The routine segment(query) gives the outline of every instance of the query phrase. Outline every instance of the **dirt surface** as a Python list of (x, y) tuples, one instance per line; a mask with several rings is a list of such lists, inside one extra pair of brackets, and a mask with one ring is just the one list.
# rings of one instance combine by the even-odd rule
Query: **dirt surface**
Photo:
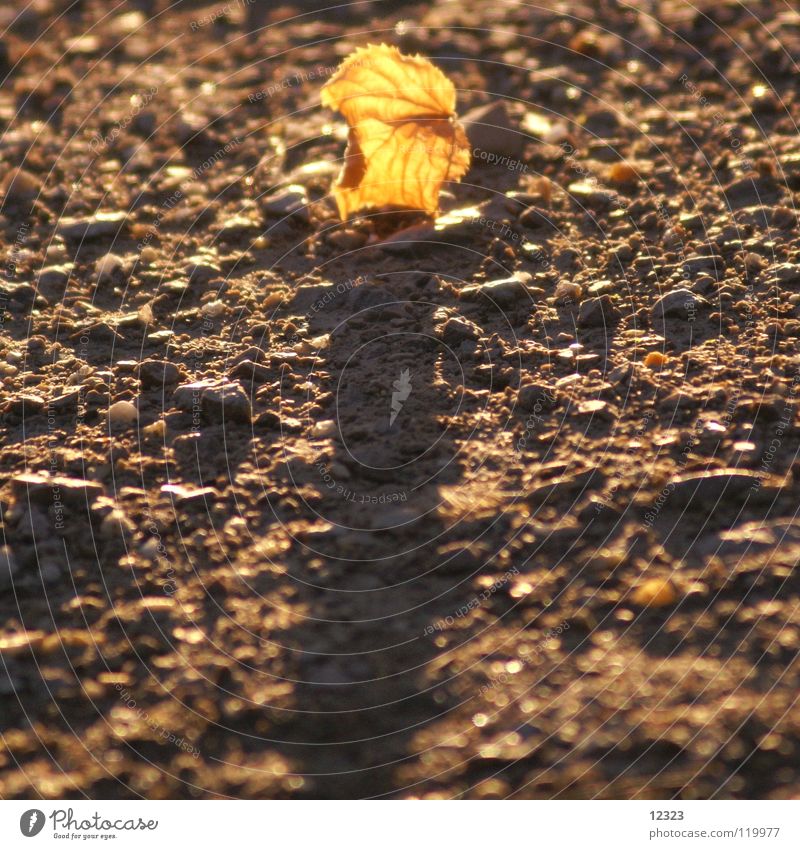
[[(123, 3), (13, 0), (0, 9), (2, 207), (0, 529), (0, 794), (4, 797), (786, 798), (800, 795), (798, 429), (800, 254), (795, 203), (800, 185), (796, 56), (800, 53), (800, 14), (779, 0), (748, 2), (357, 2), (326, 11), (323, 3)], [(343, 155), (346, 127), (319, 105), (320, 87), (345, 55), (372, 41), (427, 55), (454, 80), (475, 163), (463, 183), (446, 187), (438, 222), (383, 209), (342, 225), (328, 192)]]

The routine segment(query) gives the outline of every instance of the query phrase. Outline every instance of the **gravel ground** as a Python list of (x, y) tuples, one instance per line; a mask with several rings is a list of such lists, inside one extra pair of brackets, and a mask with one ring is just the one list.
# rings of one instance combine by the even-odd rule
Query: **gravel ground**
[[(800, 14), (782, 0), (689, 2), (358, 2), (325, 11), (321, 2), (128, 3), (10, 0), (0, 10), (1, 239), (0, 434), (0, 795), (5, 798), (364, 798), (795, 798), (800, 794), (798, 428), (800, 289), (798, 94)], [(425, 54), (454, 80), (475, 163), (462, 184), (446, 186), (439, 220), (386, 209), (340, 224), (329, 192), (346, 142), (343, 121), (319, 106), (321, 86), (345, 55), (371, 41)]]

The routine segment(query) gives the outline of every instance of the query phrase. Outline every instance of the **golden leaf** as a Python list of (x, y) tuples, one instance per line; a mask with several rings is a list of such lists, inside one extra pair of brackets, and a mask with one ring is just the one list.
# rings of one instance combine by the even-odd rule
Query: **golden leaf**
[(469, 168), (470, 154), (466, 135), (455, 114), (456, 91), (453, 83), (424, 57), (403, 55), (396, 48), (382, 44), (359, 49), (349, 56), (322, 89), (322, 105), (340, 111), (348, 122), (349, 132), (344, 165), (333, 190), (340, 216), (344, 220), (361, 208), (391, 205), (423, 210), (433, 216), (438, 212), (438, 198), (442, 183), (448, 180), (459, 181)]

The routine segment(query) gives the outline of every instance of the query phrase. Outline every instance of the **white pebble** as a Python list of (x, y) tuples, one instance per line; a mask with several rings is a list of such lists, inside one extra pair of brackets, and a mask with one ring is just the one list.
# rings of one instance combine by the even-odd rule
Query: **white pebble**
[(150, 265), (157, 261), (159, 254), (157, 250), (150, 246), (145, 246), (140, 253), (140, 259), (143, 264)]
[(139, 546), (138, 553), (145, 559), (153, 561), (157, 559), (159, 555), (159, 542), (155, 537), (151, 537)]
[(201, 311), (204, 317), (215, 318), (222, 314), (225, 308), (224, 302), (217, 300), (213, 300), (201, 306)]
[(98, 283), (107, 281), (111, 279), (114, 272), (119, 269), (124, 269), (125, 265), (125, 260), (121, 257), (113, 253), (109, 253), (97, 260), (95, 267), (96, 274)]
[(92, 374), (93, 370), (88, 364), (84, 364), (70, 375), (66, 382), (65, 386), (71, 386), (80, 384), (86, 378)]
[(336, 423), (332, 420), (324, 420), (315, 423), (312, 429), (312, 435), (315, 437), (326, 437), (334, 435), (336, 433), (337, 429)]
[(134, 404), (128, 401), (121, 400), (111, 405), (108, 410), (108, 421), (110, 425), (115, 426), (126, 425), (138, 421), (138, 411)]

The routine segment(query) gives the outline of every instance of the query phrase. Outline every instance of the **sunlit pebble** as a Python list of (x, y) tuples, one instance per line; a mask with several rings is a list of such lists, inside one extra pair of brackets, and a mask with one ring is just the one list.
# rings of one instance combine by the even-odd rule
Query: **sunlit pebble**
[(575, 34), (570, 40), (568, 44), (569, 49), (577, 53), (587, 56), (596, 56), (601, 52), (602, 46), (596, 33), (589, 30), (584, 30)]
[(757, 99), (765, 96), (768, 92), (768, 88), (761, 84), (755, 84), (752, 89), (752, 96)]
[(675, 444), (678, 440), (674, 433), (667, 433), (653, 438), (653, 445), (656, 447), (664, 447), (668, 445)]
[(521, 126), (524, 131), (534, 136), (545, 140), (548, 135), (552, 130), (552, 125), (548, 118), (536, 111), (528, 111), (523, 118)]
[(726, 433), (726, 427), (715, 421), (712, 421), (705, 424), (704, 431), (711, 433)]
[(214, 300), (204, 304), (201, 308), (201, 313), (208, 318), (215, 318), (221, 315), (225, 309), (225, 303), (219, 300)]
[(332, 420), (324, 420), (315, 423), (312, 429), (312, 436), (317, 437), (326, 437), (334, 435), (336, 433), (337, 429), (336, 423)]
[(405, 20), (402, 20), (397, 22), (395, 26), (395, 32), (397, 36), (403, 36), (407, 34), (410, 28), (409, 21)]
[(152, 307), (148, 302), (139, 307), (137, 313), (140, 323), (146, 326), (153, 324), (155, 319)]
[(745, 257), (744, 262), (747, 270), (754, 273), (761, 270), (767, 266), (766, 261), (759, 255), (753, 252), (749, 252)]
[(173, 634), (177, 640), (178, 639), (189, 644), (198, 644), (205, 639), (204, 633), (199, 629), (180, 626), (173, 630)]
[(108, 410), (108, 420), (110, 425), (115, 426), (130, 424), (138, 420), (139, 415), (135, 405), (128, 401), (121, 400), (111, 405)]
[(55, 262), (65, 259), (67, 254), (64, 243), (52, 241), (48, 246), (46, 250), (46, 257), (48, 262)]
[(479, 713), (472, 717), (473, 724), (477, 727), (480, 728), (484, 727), (488, 722), (488, 718), (485, 714)]
[(156, 560), (159, 555), (159, 544), (157, 538), (151, 537), (138, 547), (138, 553), (144, 558), (150, 560)]
[(526, 582), (515, 583), (508, 594), (513, 598), (521, 598), (533, 592), (533, 586)]
[(569, 100), (575, 100), (577, 99), (582, 95), (579, 89), (573, 86), (568, 86), (565, 91), (565, 97)]
[(216, 90), (216, 84), (210, 81), (206, 81), (201, 84), (200, 89), (201, 94), (206, 95), (212, 95)]
[(146, 245), (142, 250), (140, 256), (141, 262), (149, 265), (154, 263), (158, 259), (159, 253), (155, 248)]
[(675, 603), (678, 597), (672, 583), (668, 580), (654, 578), (645, 581), (634, 591), (631, 597), (633, 602), (638, 605), (644, 607), (652, 607), (656, 608), (669, 606)]
[(632, 183), (637, 181), (639, 176), (637, 170), (630, 164), (623, 162), (617, 162), (610, 167), (608, 175), (611, 182), (622, 184)]
[(608, 406), (606, 402), (600, 399), (595, 399), (582, 402), (578, 405), (578, 411), (580, 414), (589, 415), (603, 412)]
[(28, 631), (23, 633), (18, 633), (8, 634), (0, 636), (0, 654), (11, 655), (22, 654), (27, 649), (38, 646), (43, 642), (44, 636), (40, 631)]
[(766, 735), (758, 745), (758, 748), (765, 751), (774, 750), (778, 749), (782, 740), (782, 736), (774, 732)]
[(150, 439), (164, 439), (167, 430), (166, 423), (163, 419), (144, 427), (142, 431), (144, 437)]
[(554, 297), (558, 300), (570, 299), (579, 301), (583, 293), (583, 290), (581, 284), (568, 281), (561, 281), (556, 287), (554, 294)]
[(717, 745), (716, 741), (708, 740), (709, 741), (698, 740), (695, 745), (694, 749), (697, 754), (704, 758), (709, 758), (716, 753)]
[(512, 675), (517, 673), (521, 671), (524, 665), (518, 660), (508, 662), (505, 667), (505, 671)]
[(744, 441), (740, 441), (733, 444), (734, 451), (745, 453), (755, 451), (757, 447), (754, 442)]
[(503, 781), (496, 779), (481, 782), (475, 789), (477, 798), (484, 799), (502, 799), (508, 794), (509, 790), (508, 785)]
[(644, 364), (646, 367), (654, 370), (662, 368), (667, 363), (667, 357), (663, 354), (656, 351), (652, 351), (644, 358)]
[(580, 734), (580, 727), (577, 722), (570, 722), (562, 725), (559, 729), (558, 736), (563, 740), (567, 742), (571, 742), (577, 739)]

